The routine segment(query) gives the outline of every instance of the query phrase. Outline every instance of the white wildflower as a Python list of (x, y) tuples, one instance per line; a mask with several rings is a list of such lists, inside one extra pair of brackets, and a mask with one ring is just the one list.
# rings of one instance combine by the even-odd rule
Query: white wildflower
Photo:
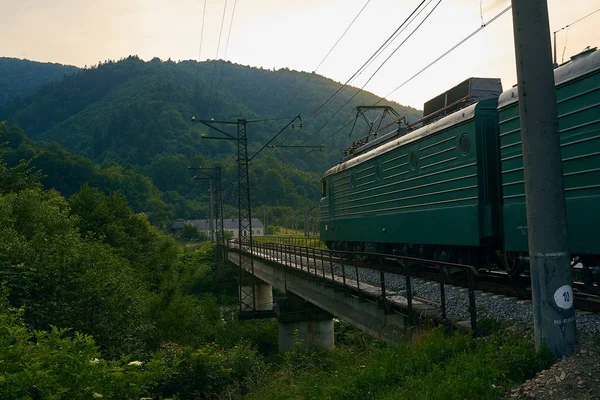
[(103, 398), (103, 395), (99, 393), (94, 392), (92, 396), (94, 398)]
[(134, 366), (140, 366), (144, 363), (141, 361), (132, 361), (127, 365)]
[(98, 358), (94, 358), (90, 360), (90, 363), (92, 364), (96, 364), (100, 361), (99, 360)]

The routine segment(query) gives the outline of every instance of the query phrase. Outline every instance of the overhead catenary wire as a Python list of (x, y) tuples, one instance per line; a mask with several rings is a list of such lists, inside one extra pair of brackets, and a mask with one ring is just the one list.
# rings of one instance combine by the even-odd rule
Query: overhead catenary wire
[(196, 73), (195, 85), (194, 90), (194, 101), (192, 106), (195, 111), (197, 99), (198, 83), (200, 67), (201, 55), (203, 42), (203, 38), (204, 24), (206, 12), (206, 4), (207, 0), (204, 0), (203, 2), (202, 21), (201, 26), (200, 41), (198, 57)]
[(372, 0), (367, 0), (363, 6), (350, 23), (346, 28), (342, 34), (330, 49), (305, 81), (298, 91), (294, 94), (288, 103), (282, 108), (278, 114), (278, 116), (282, 114), (297, 97), (303, 90), (310, 81), (314, 76), (316, 72), (323, 64), (344, 37)]
[(480, 27), (453, 46), (448, 50), (412, 76), (387, 94), (379, 99), (374, 105), (378, 104), (380, 102), (391, 95), (425, 71), (442, 59), (457, 48), (463, 44), (482, 30), (488, 26), (512, 8), (512, 5), (507, 6), (507, 7), (497, 14), (484, 25)]
[(230, 24), (226, 41), (226, 44), (221, 66), (217, 87), (215, 100), (214, 103), (214, 107), (213, 111), (216, 111), (216, 108), (218, 101), (222, 77), (228, 49), (230, 38), (233, 25), (235, 13), (237, 2), (237, 0), (234, 0), (234, 4), (233, 6)]
[[(565, 43), (563, 48), (562, 57), (561, 63), (564, 62), (564, 56), (566, 49), (567, 45), (568, 33), (570, 27), (600, 11), (600, 8), (582, 17), (571, 23), (566, 25), (559, 29), (553, 32), (554, 37), (556, 38), (556, 33), (557, 33), (566, 29), (565, 36)], [(555, 45), (556, 47), (556, 42)]]
[(583, 20), (600, 11), (600, 8), (586, 15), (571, 23), (556, 31), (553, 32), (556, 33), (562, 30), (574, 25)]
[[(347, 81), (307, 118), (307, 122), (312, 118), (317, 115), (316, 113), (321, 109), (344, 89), (352, 80), (361, 75), (364, 70), (369, 67), (374, 60), (378, 58), (397, 37), (410, 25), (433, 0), (422, 0), (418, 5), (402, 23), (371, 56)], [(339, 110), (331, 116), (329, 118), (325, 124), (310, 136), (311, 137), (318, 133), (330, 122), (333, 117)], [(301, 144), (307, 143), (308, 138), (302, 141)], [(423, 4), (427, 1), (427, 3), (423, 8)], [(352, 98), (356, 96), (357, 92)]]
[(394, 38), (385, 45), (376, 57), (369, 61), (362, 70), (357, 75), (354, 79), (356, 79), (360, 77), (383, 53), (404, 31), (429, 5), (433, 0), (428, 0), (427, 4), (419, 9), (419, 10), (404, 27), (395, 34)]
[(251, 157), (250, 157), (248, 161), (250, 162), (264, 149), (272, 142), (282, 133), (289, 127), (298, 119), (298, 120), (302, 121), (301, 117), (302, 116), (298, 115), (292, 119), (278, 132), (266, 143)]
[(216, 54), (213, 67), (213, 71), (211, 79), (209, 94), (208, 103), (207, 108), (206, 119), (208, 119), (210, 112), (210, 108), (214, 79), (215, 77), (216, 67), (218, 63), (218, 55), (219, 53), (222, 34), (224, 23), (227, 4), (227, 0), (225, 0), (221, 22), (221, 27), (220, 27)]
[[(371, 75), (368, 79), (357, 92), (356, 92), (329, 117), (326, 121), (312, 136), (320, 132), (333, 118), (336, 115), (358, 95), (381, 69), (391, 58), (402, 46), (422, 25), (432, 14), (437, 8), (442, 1), (443, 0), (438, 0), (438, 1), (425, 17), (413, 30), (388, 56), (380, 65)], [(411, 20), (409, 23), (413, 21)]]
[[(464, 38), (426, 66), (412, 76), (386, 95), (382, 97), (380, 97), (378, 101), (372, 105), (375, 106), (398, 90), (421, 74), (431, 67), (457, 48), (463, 44), (482, 30), (491, 24), (496, 20), (503, 15), (513, 7), (510, 5), (497, 14), (484, 25), (481, 26)], [(352, 121), (350, 122), (321, 141), (319, 144), (320, 145), (324, 143), (332, 138), (344, 128), (348, 126)]]
[[(418, 5), (401, 24), (371, 56), (347, 81), (316, 110), (311, 115), (309, 119), (314, 116), (317, 111), (322, 108), (332, 99), (346, 87), (352, 79), (361, 74), (363, 70), (373, 62), (405, 29), (413, 21), (417, 18), (420, 14), (433, 0), (429, 0), (426, 6), (424, 8), (423, 5), (427, 0), (423, 0)], [(341, 108), (343, 108), (349, 101), (329, 117), (329, 118), (324, 125), (323, 125), (309, 136), (312, 137), (316, 134), (321, 132), (324, 127), (328, 124)], [(428, 18), (431, 13), (439, 5), (439, 1), (431, 12), (427, 15), (424, 20)], [(342, 128), (346, 127), (350, 124), (348, 123), (333, 134), (337, 134)], [(301, 144), (305, 144), (309, 138), (302, 140)], [(361, 89), (350, 98), (352, 99), (363, 89)], [(329, 139), (322, 139), (319, 145), (323, 143)], [(408, 36), (410, 37), (423, 22)], [(391, 56), (383, 62), (385, 63)], [(394, 52), (401, 46), (400, 45)], [(374, 76), (373, 74), (370, 79)]]
[(350, 81), (356, 77), (366, 66), (369, 62), (379, 54), (386, 45), (396, 37), (396, 33), (400, 31), (402, 28), (409, 20), (421, 7), (427, 0), (422, 0), (421, 2), (411, 13), (403, 22), (384, 42), (369, 58), (357, 71), (324, 102), (318, 107), (309, 115), (308, 119), (312, 119), (314, 116), (318, 115), (319, 111), (322, 109), (348, 85)]

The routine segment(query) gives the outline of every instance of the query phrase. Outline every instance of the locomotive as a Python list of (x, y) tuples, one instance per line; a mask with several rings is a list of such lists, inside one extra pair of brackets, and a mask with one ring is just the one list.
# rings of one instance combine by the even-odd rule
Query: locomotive
[[(384, 134), (370, 135), (371, 141), (360, 141), (350, 148), (342, 162), (325, 172), (322, 178), (322, 197), (320, 201), (321, 239), (332, 250), (393, 254), (473, 265), (493, 265), (516, 275), (527, 263), (528, 241), (518, 97), (518, 87), (502, 92), (499, 79), (471, 78), (461, 84), (426, 103), (423, 118), (411, 126), (398, 128)], [(591, 269), (600, 265), (600, 52), (593, 48), (577, 55), (554, 70), (555, 78), (561, 149), (568, 223), (568, 242), (573, 261)]]

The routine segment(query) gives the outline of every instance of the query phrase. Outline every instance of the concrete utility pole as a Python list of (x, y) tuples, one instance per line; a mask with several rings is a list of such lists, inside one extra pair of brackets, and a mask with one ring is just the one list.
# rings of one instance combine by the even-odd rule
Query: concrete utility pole
[(517, 68), (519, 103), (524, 171), (533, 307), (536, 348), (546, 346), (558, 357), (572, 353), (576, 339), (575, 311), (573, 303), (572, 277), (567, 237), (567, 224), (554, 78), (552, 62), (547, 0), (512, 0), (513, 22)]

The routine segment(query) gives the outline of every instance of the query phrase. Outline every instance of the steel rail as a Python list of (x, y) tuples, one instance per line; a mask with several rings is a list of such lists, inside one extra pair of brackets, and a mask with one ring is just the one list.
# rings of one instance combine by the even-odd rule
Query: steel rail
[[(331, 263), (346, 267), (361, 268), (387, 273), (396, 274), (458, 287), (469, 288), (469, 281), (465, 271), (471, 271), (474, 277), (472, 289), (508, 297), (514, 297), (520, 300), (531, 300), (530, 277), (524, 276), (510, 278), (505, 274), (494, 272), (483, 273), (474, 266), (455, 263), (438, 261), (404, 256), (346, 251), (328, 250), (304, 246), (286, 245), (286, 252), (290, 255), (311, 260), (317, 260), (324, 264)], [(592, 286), (598, 293), (589, 292), (590, 286), (583, 283), (574, 283), (575, 306), (577, 310), (592, 312), (600, 312), (600, 287)], [(271, 242), (263, 242), (261, 247), (279, 250), (283, 245)], [(444, 273), (436, 266), (448, 268), (458, 268), (462, 272), (450, 274)], [(362, 257), (373, 262), (352, 260), (343, 257)], [(308, 257), (308, 249), (313, 249), (317, 251)], [(347, 274), (343, 274), (343, 279), (347, 279)], [(379, 259), (385, 262), (374, 262)], [(387, 293), (388, 297), (393, 293)]]

